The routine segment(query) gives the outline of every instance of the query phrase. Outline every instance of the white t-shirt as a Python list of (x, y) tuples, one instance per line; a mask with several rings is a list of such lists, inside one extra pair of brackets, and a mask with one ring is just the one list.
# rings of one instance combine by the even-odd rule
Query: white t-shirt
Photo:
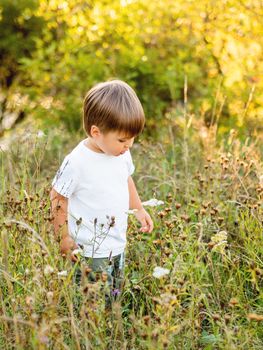
[(68, 199), (68, 227), (69, 233), (73, 239), (84, 247), (83, 255), (87, 257), (106, 257), (118, 255), (124, 251), (126, 244), (126, 236), (129, 201), (128, 178), (134, 171), (134, 167), (129, 150), (119, 156), (110, 156), (103, 153), (98, 153), (91, 150), (84, 144), (87, 139), (84, 139), (65, 157), (52, 182), (53, 188), (59, 193)]

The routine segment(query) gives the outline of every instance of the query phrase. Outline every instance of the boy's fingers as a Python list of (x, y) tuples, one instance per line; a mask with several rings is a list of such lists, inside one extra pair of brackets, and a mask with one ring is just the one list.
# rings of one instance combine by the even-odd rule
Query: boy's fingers
[(145, 232), (146, 229), (147, 231), (147, 223), (145, 219), (142, 219), (141, 224), (140, 232), (141, 230), (141, 232)]
[(150, 217), (148, 217), (146, 218), (147, 222), (147, 232), (151, 232), (153, 229), (153, 222)]
[(73, 254), (71, 254), (71, 259), (73, 262), (77, 262), (78, 261), (77, 257)]
[(153, 223), (150, 217), (146, 216), (146, 217), (142, 219), (141, 223), (142, 227), (140, 228), (140, 232), (151, 232), (153, 229)]
[(72, 261), (77, 262), (78, 260), (78, 256), (75, 255), (75, 253), (74, 255), (72, 251), (70, 251), (70, 258)]
[(150, 220), (150, 232), (152, 232), (154, 225), (153, 226), (153, 222), (154, 221)]

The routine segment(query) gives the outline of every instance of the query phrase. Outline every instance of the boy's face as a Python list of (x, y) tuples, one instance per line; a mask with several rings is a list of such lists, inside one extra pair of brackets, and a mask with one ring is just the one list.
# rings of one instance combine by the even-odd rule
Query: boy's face
[(125, 153), (128, 149), (132, 147), (134, 141), (134, 137), (131, 137), (117, 131), (116, 132), (111, 131), (107, 133), (106, 134), (99, 131), (99, 129), (97, 130), (93, 130), (96, 132), (91, 133), (93, 144), (93, 146), (97, 147), (97, 150), (106, 154), (116, 156), (120, 156), (120, 155)]

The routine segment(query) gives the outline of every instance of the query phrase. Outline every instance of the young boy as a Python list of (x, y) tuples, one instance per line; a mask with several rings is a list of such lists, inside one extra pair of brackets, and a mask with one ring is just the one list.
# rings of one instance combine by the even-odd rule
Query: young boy
[[(66, 255), (73, 262), (77, 262), (77, 256), (71, 253), (77, 248), (82, 247), (82, 256), (86, 259), (91, 271), (89, 280), (94, 279), (94, 272), (102, 272), (106, 276), (113, 296), (119, 294), (123, 283), (123, 278), (127, 223), (127, 213), (129, 209), (136, 209), (135, 216), (141, 224), (140, 232), (151, 232), (153, 228), (153, 223), (150, 216), (143, 207), (132, 178), (134, 167), (129, 149), (132, 147), (135, 137), (140, 134), (144, 126), (145, 120), (143, 109), (137, 95), (129, 85), (120, 80), (112, 80), (95, 85), (87, 94), (84, 100), (83, 113), (83, 126), (88, 137), (80, 142), (65, 158), (52, 182), (52, 189), (50, 195), (55, 233), (61, 237), (60, 245), (61, 253)], [(75, 278), (79, 284), (81, 273), (79, 269)]]

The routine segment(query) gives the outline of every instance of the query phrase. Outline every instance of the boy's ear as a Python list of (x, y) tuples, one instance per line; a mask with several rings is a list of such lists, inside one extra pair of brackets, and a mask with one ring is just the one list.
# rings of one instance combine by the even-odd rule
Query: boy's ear
[(96, 125), (92, 125), (90, 131), (90, 135), (93, 137), (97, 137), (101, 135), (101, 131), (100, 130)]

